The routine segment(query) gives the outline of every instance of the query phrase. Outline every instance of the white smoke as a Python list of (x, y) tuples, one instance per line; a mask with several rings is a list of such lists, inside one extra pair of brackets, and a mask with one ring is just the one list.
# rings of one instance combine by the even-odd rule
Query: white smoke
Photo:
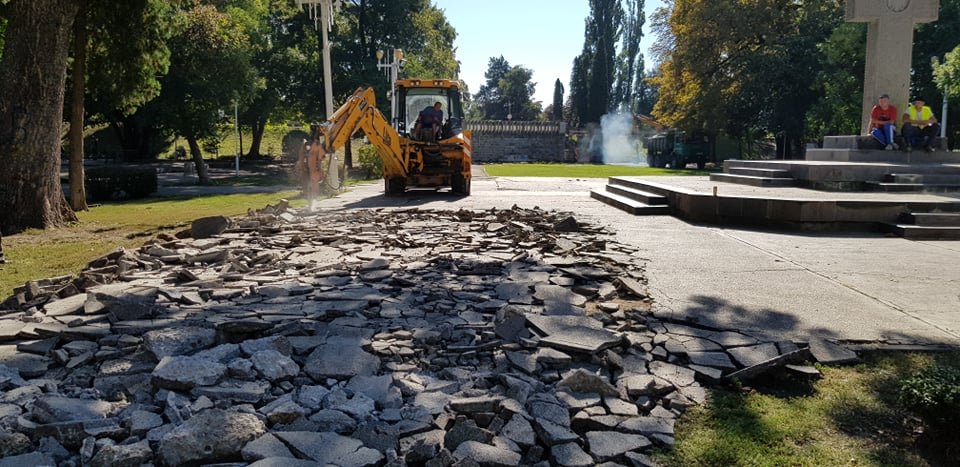
[(601, 119), (601, 132), (602, 138), (601, 147), (604, 164), (645, 164), (645, 159), (639, 152), (638, 138), (634, 134), (634, 123), (632, 113), (615, 113), (604, 115)]

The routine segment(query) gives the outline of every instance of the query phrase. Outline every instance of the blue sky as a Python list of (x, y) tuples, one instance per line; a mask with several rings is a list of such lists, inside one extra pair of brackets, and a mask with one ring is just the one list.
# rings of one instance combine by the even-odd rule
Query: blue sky
[[(522, 65), (534, 71), (533, 81), (537, 83), (535, 98), (543, 103), (544, 107), (551, 104), (555, 81), (558, 77), (567, 89), (573, 60), (580, 52), (583, 45), (584, 21), (589, 13), (588, 0), (434, 0), (434, 4), (445, 11), (447, 19), (457, 30), (457, 57), (461, 62), (461, 79), (466, 81), (471, 92), (476, 92), (485, 81), (484, 75), (490, 57), (502, 55), (512, 65)], [(647, 23), (641, 48), (646, 56), (653, 39)], [(663, 2), (659, 0), (647, 0), (645, 7), (647, 18)]]

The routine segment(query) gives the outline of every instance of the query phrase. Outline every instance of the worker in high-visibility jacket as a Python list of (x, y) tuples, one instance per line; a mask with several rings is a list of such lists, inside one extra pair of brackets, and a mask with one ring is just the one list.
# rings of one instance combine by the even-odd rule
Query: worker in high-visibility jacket
[(922, 146), (927, 152), (933, 152), (936, 139), (939, 132), (939, 124), (930, 107), (925, 105), (925, 101), (923, 97), (918, 96), (913, 98), (913, 104), (908, 106), (902, 118), (903, 122), (902, 131), (907, 150), (910, 151), (913, 146)]

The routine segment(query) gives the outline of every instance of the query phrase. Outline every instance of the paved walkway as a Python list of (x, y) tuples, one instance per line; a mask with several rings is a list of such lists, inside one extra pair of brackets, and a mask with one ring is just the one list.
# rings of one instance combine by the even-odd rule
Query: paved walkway
[(444, 209), (507, 209), (513, 205), (573, 211), (578, 218), (608, 226), (620, 241), (642, 247), (642, 255), (649, 260), (647, 274), (658, 312), (692, 317), (702, 323), (753, 331), (770, 338), (790, 338), (801, 342), (812, 335), (854, 341), (884, 341), (896, 343), (960, 343), (960, 242), (917, 242), (875, 234), (803, 234), (734, 229), (692, 225), (668, 216), (634, 217), (589, 198), (588, 190), (604, 186), (606, 179), (513, 178), (475, 176), (471, 196), (465, 197), (432, 190), (409, 192), (405, 197), (384, 198), (382, 182), (354, 187), (349, 193), (317, 203), (318, 209), (413, 207)]

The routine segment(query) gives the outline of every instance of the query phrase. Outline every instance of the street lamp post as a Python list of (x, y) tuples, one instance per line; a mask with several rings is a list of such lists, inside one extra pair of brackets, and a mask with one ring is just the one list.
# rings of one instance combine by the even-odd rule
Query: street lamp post
[(326, 118), (330, 118), (333, 112), (332, 81), (330, 50), (328, 31), (332, 28), (334, 15), (340, 9), (342, 0), (296, 0), (298, 7), (306, 6), (311, 18), (315, 21), (315, 28), (322, 30), (322, 50), (324, 73), (324, 90)]
[(398, 78), (399, 72), (404, 67), (405, 63), (404, 55), (402, 49), (394, 49), (391, 63), (384, 60), (385, 54), (383, 50), (378, 50), (376, 54), (378, 61), (377, 68), (385, 70), (386, 75), (390, 81), (391, 89), (389, 96), (391, 100), (391, 122), (395, 127), (397, 123), (398, 113), (396, 82)]

